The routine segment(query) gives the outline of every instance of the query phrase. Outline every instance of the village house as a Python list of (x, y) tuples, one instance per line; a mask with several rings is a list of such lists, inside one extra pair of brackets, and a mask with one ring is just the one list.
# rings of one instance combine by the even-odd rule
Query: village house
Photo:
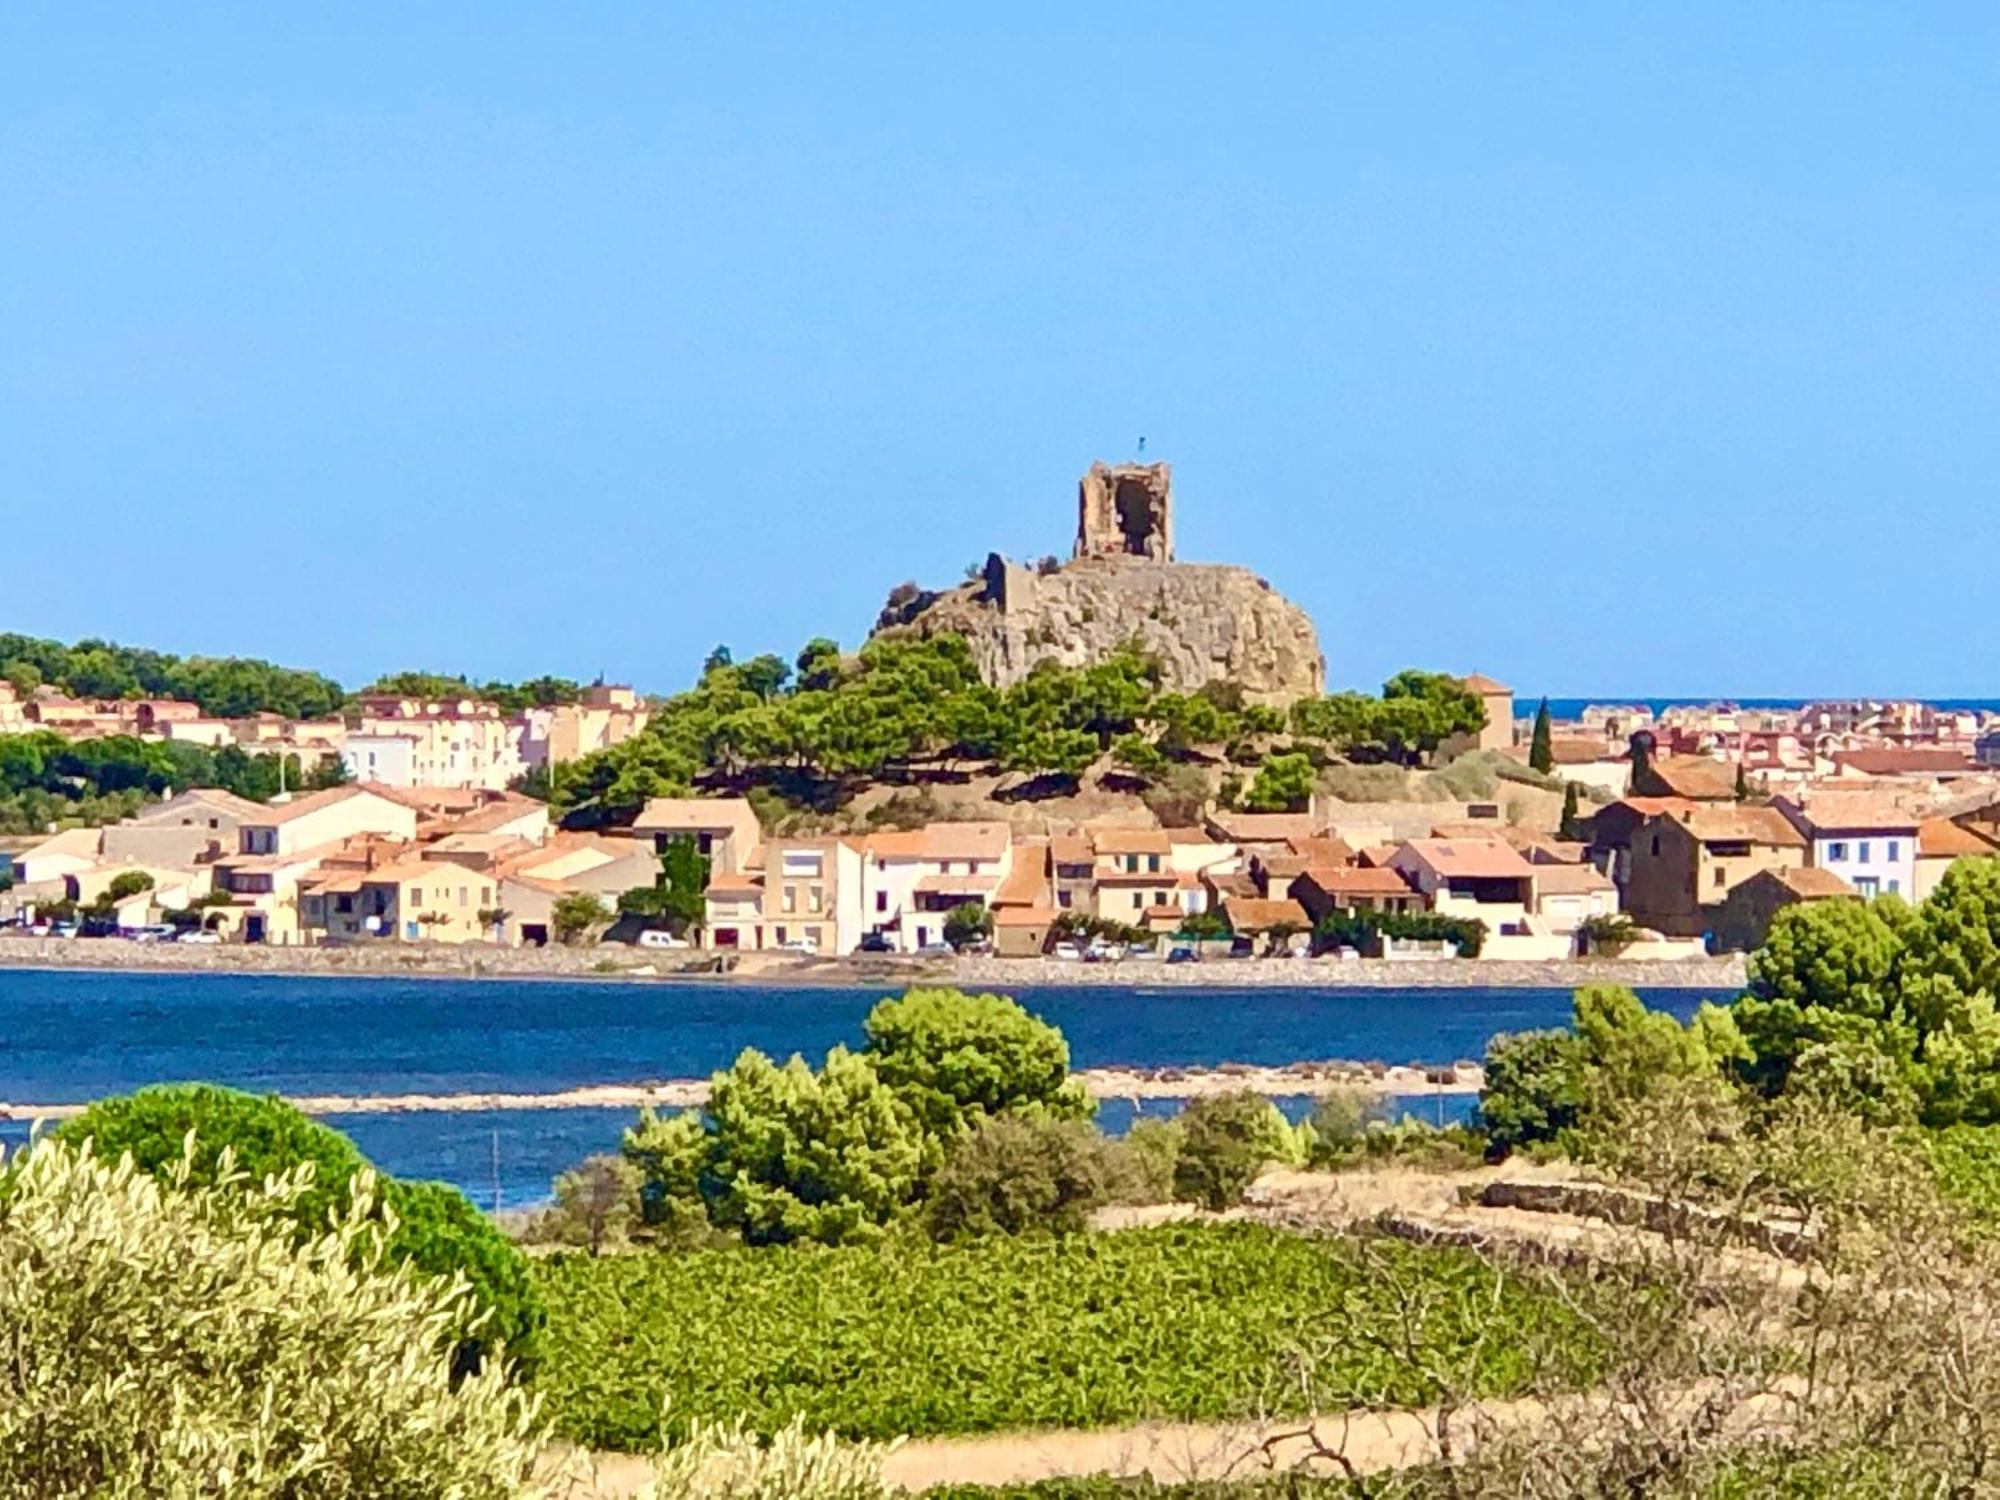
[(1647, 819), (1632, 837), (1630, 873), (1625, 883), (1624, 906), (1635, 922), (1671, 937), (1697, 937), (1712, 929), (1717, 908), (1737, 886), (1762, 870), (1796, 869), (1807, 862), (1806, 839), (1777, 808), (1730, 804), (1678, 806)]
[(1536, 864), (1536, 922), (1552, 936), (1566, 939), (1572, 953), (1580, 947), (1580, 931), (1590, 920), (1615, 916), (1620, 909), (1618, 889), (1608, 876), (1589, 863), (1530, 862)]
[(1315, 923), (1336, 912), (1364, 911), (1406, 913), (1425, 909), (1425, 900), (1399, 870), (1393, 868), (1328, 865), (1310, 867), (1292, 879), (1287, 894), (1301, 906), (1310, 921)]
[(1917, 831), (1922, 818), (1886, 794), (1806, 788), (1794, 798), (1780, 798), (1775, 805), (1809, 841), (1811, 864), (1839, 876), (1864, 899), (1888, 892), (1910, 898), (1916, 887)]
[(1309, 946), (1311, 923), (1303, 907), (1291, 898), (1231, 897), (1222, 902), (1222, 913), (1234, 937), (1249, 942), (1253, 953), (1302, 951)]
[[(1154, 922), (1178, 924), (1184, 908), (1177, 895), (1179, 878), (1172, 867), (1172, 844), (1165, 830), (1121, 827), (1097, 827), (1090, 830), (1097, 918), (1143, 928)], [(1190, 889), (1199, 888), (1199, 877), (1190, 877)]]
[(692, 837), (700, 854), (710, 861), (711, 874), (744, 870), (762, 841), (761, 825), (750, 803), (744, 798), (651, 798), (630, 825), (633, 835), (651, 840), (657, 853), (664, 854), (672, 840)]
[(619, 745), (641, 733), (650, 716), (631, 687), (599, 684), (587, 689), (582, 703), (528, 708), (521, 717), (520, 756), (528, 767), (572, 762), (583, 756)]
[(1387, 867), (1403, 876), (1425, 901), (1429, 908), (1445, 916), (1483, 921), (1491, 934), (1525, 934), (1535, 906), (1536, 869), (1517, 851), (1498, 838), (1488, 839), (1425, 839), (1406, 841), (1391, 854)]
[(763, 847), (761, 877), (755, 888), (754, 918), (746, 872), (733, 872), (711, 882), (705, 898), (704, 946), (721, 949), (797, 951), (828, 956), (847, 953), (857, 946), (864, 930), (864, 843), (857, 838), (768, 839)]
[(1988, 859), (2000, 857), (2000, 846), (1970, 828), (1944, 818), (1931, 818), (1919, 824), (1916, 837), (1916, 853), (1910, 899), (1921, 902), (1930, 896), (1951, 866), (1961, 859)]
[(496, 940), (496, 880), (490, 871), (475, 870), (452, 861), (407, 855), (375, 867), (321, 874), (302, 883), (300, 895), (301, 922), (316, 938), (347, 939), (377, 937), (449, 943)]
[(1711, 914), (1712, 945), (1717, 952), (1750, 952), (1762, 945), (1777, 914), (1789, 906), (1831, 900), (1858, 900), (1851, 887), (1831, 872), (1808, 865), (1765, 869), (1736, 884)]
[[(1612, 879), (1621, 892), (1629, 890), (1632, 861), (1632, 840), (1642, 826), (1653, 818), (1665, 814), (1678, 815), (1692, 810), (1697, 804), (1684, 798), (1635, 796), (1629, 795), (1597, 811), (1590, 820), (1589, 856), (1592, 862)], [(1628, 894), (1624, 904), (1631, 905)]]
[(1053, 835), (1050, 842), (1051, 873), (1054, 901), (1059, 911), (1096, 912), (1094, 876), (1096, 857), (1089, 834), (1080, 832)]

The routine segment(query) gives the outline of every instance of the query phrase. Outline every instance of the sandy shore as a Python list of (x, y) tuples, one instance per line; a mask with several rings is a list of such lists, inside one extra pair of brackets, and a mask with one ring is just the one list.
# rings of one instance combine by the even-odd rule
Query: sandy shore
[(513, 949), (484, 944), (385, 944), (326, 948), (142, 945), (119, 940), (0, 938), (0, 967), (341, 977), (567, 979), (831, 986), (893, 991), (916, 983), (1025, 988), (1048, 986), (1438, 988), (1449, 987), (1562, 988), (1601, 983), (1647, 988), (1741, 989), (1744, 965), (1740, 955), (1664, 962), (1598, 960), (1533, 963), (1485, 960), (1404, 961), (1312, 959), (1221, 959), (1172, 966), (1156, 960), (1085, 965), (1072, 961), (983, 957), (933, 961), (872, 957), (818, 959), (772, 954), (744, 954), (727, 973), (716, 973), (717, 955), (671, 950), (652, 952), (624, 947)]
[[(1349, 1088), (1377, 1094), (1476, 1094), (1484, 1081), (1480, 1068), (1469, 1061), (1444, 1070), (1328, 1061), (1269, 1067), (1227, 1064), (1217, 1068), (1081, 1069), (1075, 1075), (1094, 1099), (1131, 1101), (1203, 1097), (1245, 1088), (1270, 1097), (1306, 1097)], [(706, 1103), (709, 1081), (688, 1079), (632, 1084), (603, 1084), (552, 1092), (370, 1095), (289, 1095), (289, 1101), (310, 1115), (484, 1112), (498, 1110), (556, 1110), (578, 1108), (685, 1108)], [(59, 1120), (81, 1114), (85, 1105), (0, 1102), (0, 1121)]]

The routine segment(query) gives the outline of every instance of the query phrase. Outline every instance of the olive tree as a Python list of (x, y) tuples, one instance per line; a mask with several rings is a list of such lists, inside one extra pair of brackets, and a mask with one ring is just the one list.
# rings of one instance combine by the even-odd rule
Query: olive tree
[(127, 1157), (111, 1164), (84, 1144), (45, 1140), (23, 1155), (0, 1184), (0, 1493), (132, 1500), (226, 1493), (252, 1500), (357, 1500), (363, 1496), (447, 1495), (507, 1500), (545, 1492), (527, 1482), (542, 1437), (535, 1406), (496, 1360), (477, 1373), (454, 1372), (449, 1350), (476, 1317), (465, 1280), (436, 1281), (385, 1261), (371, 1173), (364, 1172), (320, 1232), (300, 1240), (293, 1215), (313, 1176), (306, 1165), (253, 1184), (225, 1157), (212, 1183), (197, 1185), (192, 1155), (162, 1182)]

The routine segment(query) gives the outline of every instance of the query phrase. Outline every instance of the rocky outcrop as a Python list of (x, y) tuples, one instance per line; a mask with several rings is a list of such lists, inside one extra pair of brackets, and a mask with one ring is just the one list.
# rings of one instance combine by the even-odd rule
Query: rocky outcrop
[(984, 680), (1001, 688), (1019, 681), (1046, 659), (1072, 668), (1100, 661), (1134, 640), (1161, 661), (1169, 687), (1186, 692), (1216, 681), (1238, 684), (1247, 702), (1280, 705), (1324, 691), (1325, 667), (1314, 628), (1306, 613), (1245, 567), (1163, 562), (1137, 557), (1086, 557), (1047, 571), (1024, 568), (994, 554), (979, 580), (934, 596), (910, 598), (904, 608), (885, 611), (883, 625), (926, 634), (955, 633), (967, 640)]

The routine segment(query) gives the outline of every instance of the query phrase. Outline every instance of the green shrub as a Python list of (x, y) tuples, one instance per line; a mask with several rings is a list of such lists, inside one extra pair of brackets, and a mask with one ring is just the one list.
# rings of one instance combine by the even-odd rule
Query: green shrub
[[(345, 1212), (354, 1177), (369, 1164), (348, 1138), (280, 1100), (207, 1084), (161, 1085), (97, 1102), (55, 1131), (53, 1139), (71, 1143), (93, 1140), (98, 1156), (111, 1161), (129, 1152), (138, 1168), (162, 1180), (182, 1169), (195, 1187), (217, 1182), (224, 1149), (234, 1156), (235, 1170), (254, 1183), (310, 1164), (311, 1182), (288, 1201), (288, 1211), (300, 1240), (323, 1232), (331, 1216)], [(457, 1350), (460, 1368), (471, 1368), (497, 1349), (532, 1373), (544, 1319), (519, 1250), (456, 1189), (441, 1183), (405, 1182), (383, 1176), (377, 1197), (400, 1221), (385, 1249), (388, 1257), (436, 1278), (463, 1272), (488, 1321)], [(193, 1153), (183, 1162), (183, 1146), (192, 1131)]]
[(69, 1139), (41, 1141), (9, 1173), (0, 1222), (0, 1494), (128, 1499), (226, 1494), (252, 1500), (356, 1500), (363, 1496), (451, 1495), (486, 1500), (518, 1496), (541, 1439), (531, 1407), (498, 1363), (457, 1379), (442, 1349), (463, 1339), (471, 1309), (466, 1292), (382, 1263), (373, 1223), (372, 1174), (360, 1173), (339, 1217), (302, 1233), (305, 1166), (278, 1175), (268, 1191), (233, 1172), (168, 1165), (155, 1177), (128, 1160), (112, 1166)]
[(959, 1133), (974, 1113), (993, 1115), (1009, 1109), (1038, 1108), (1064, 1118), (1088, 1118), (1091, 1101), (1069, 1076), (1069, 1048), (1062, 1033), (1009, 998), (994, 994), (969, 994), (952, 988), (913, 988), (903, 996), (878, 1002), (866, 1019), (867, 1054), (880, 1078), (904, 1099), (928, 1132), (944, 1140)]
[(620, 1152), (638, 1173), (641, 1222), (662, 1238), (676, 1238), (707, 1228), (708, 1219), (703, 1187), (713, 1144), (700, 1111), (688, 1110), (660, 1117), (652, 1108), (642, 1109), (638, 1124), (624, 1132)]
[(1175, 1196), (1218, 1212), (1240, 1202), (1246, 1189), (1267, 1164), (1300, 1165), (1304, 1155), (1301, 1139), (1270, 1101), (1247, 1089), (1192, 1100), (1179, 1118), (1181, 1137), (1174, 1172)]
[(1084, 1122), (1002, 1115), (982, 1120), (952, 1144), (930, 1187), (924, 1210), (925, 1225), (937, 1239), (963, 1239), (987, 1234), (1074, 1233), (1086, 1227), (1089, 1212), (1107, 1199), (1107, 1143), (1094, 1127)]
[(1146, 1205), (1166, 1203), (1174, 1200), (1175, 1173), (1182, 1142), (1182, 1129), (1177, 1119), (1145, 1118), (1135, 1121), (1124, 1137), (1106, 1141), (1107, 1200), (1117, 1204)]
[(913, 1197), (924, 1156), (924, 1134), (902, 1098), (880, 1078), (870, 1057), (836, 1046), (817, 1073), (795, 1055), (782, 1069), (761, 1053), (746, 1051), (731, 1069), (715, 1078), (706, 1112), (713, 1125), (711, 1154), (703, 1179), (711, 1220), (718, 1226), (738, 1230), (749, 1244), (775, 1244), (804, 1239), (829, 1244), (874, 1237)]

